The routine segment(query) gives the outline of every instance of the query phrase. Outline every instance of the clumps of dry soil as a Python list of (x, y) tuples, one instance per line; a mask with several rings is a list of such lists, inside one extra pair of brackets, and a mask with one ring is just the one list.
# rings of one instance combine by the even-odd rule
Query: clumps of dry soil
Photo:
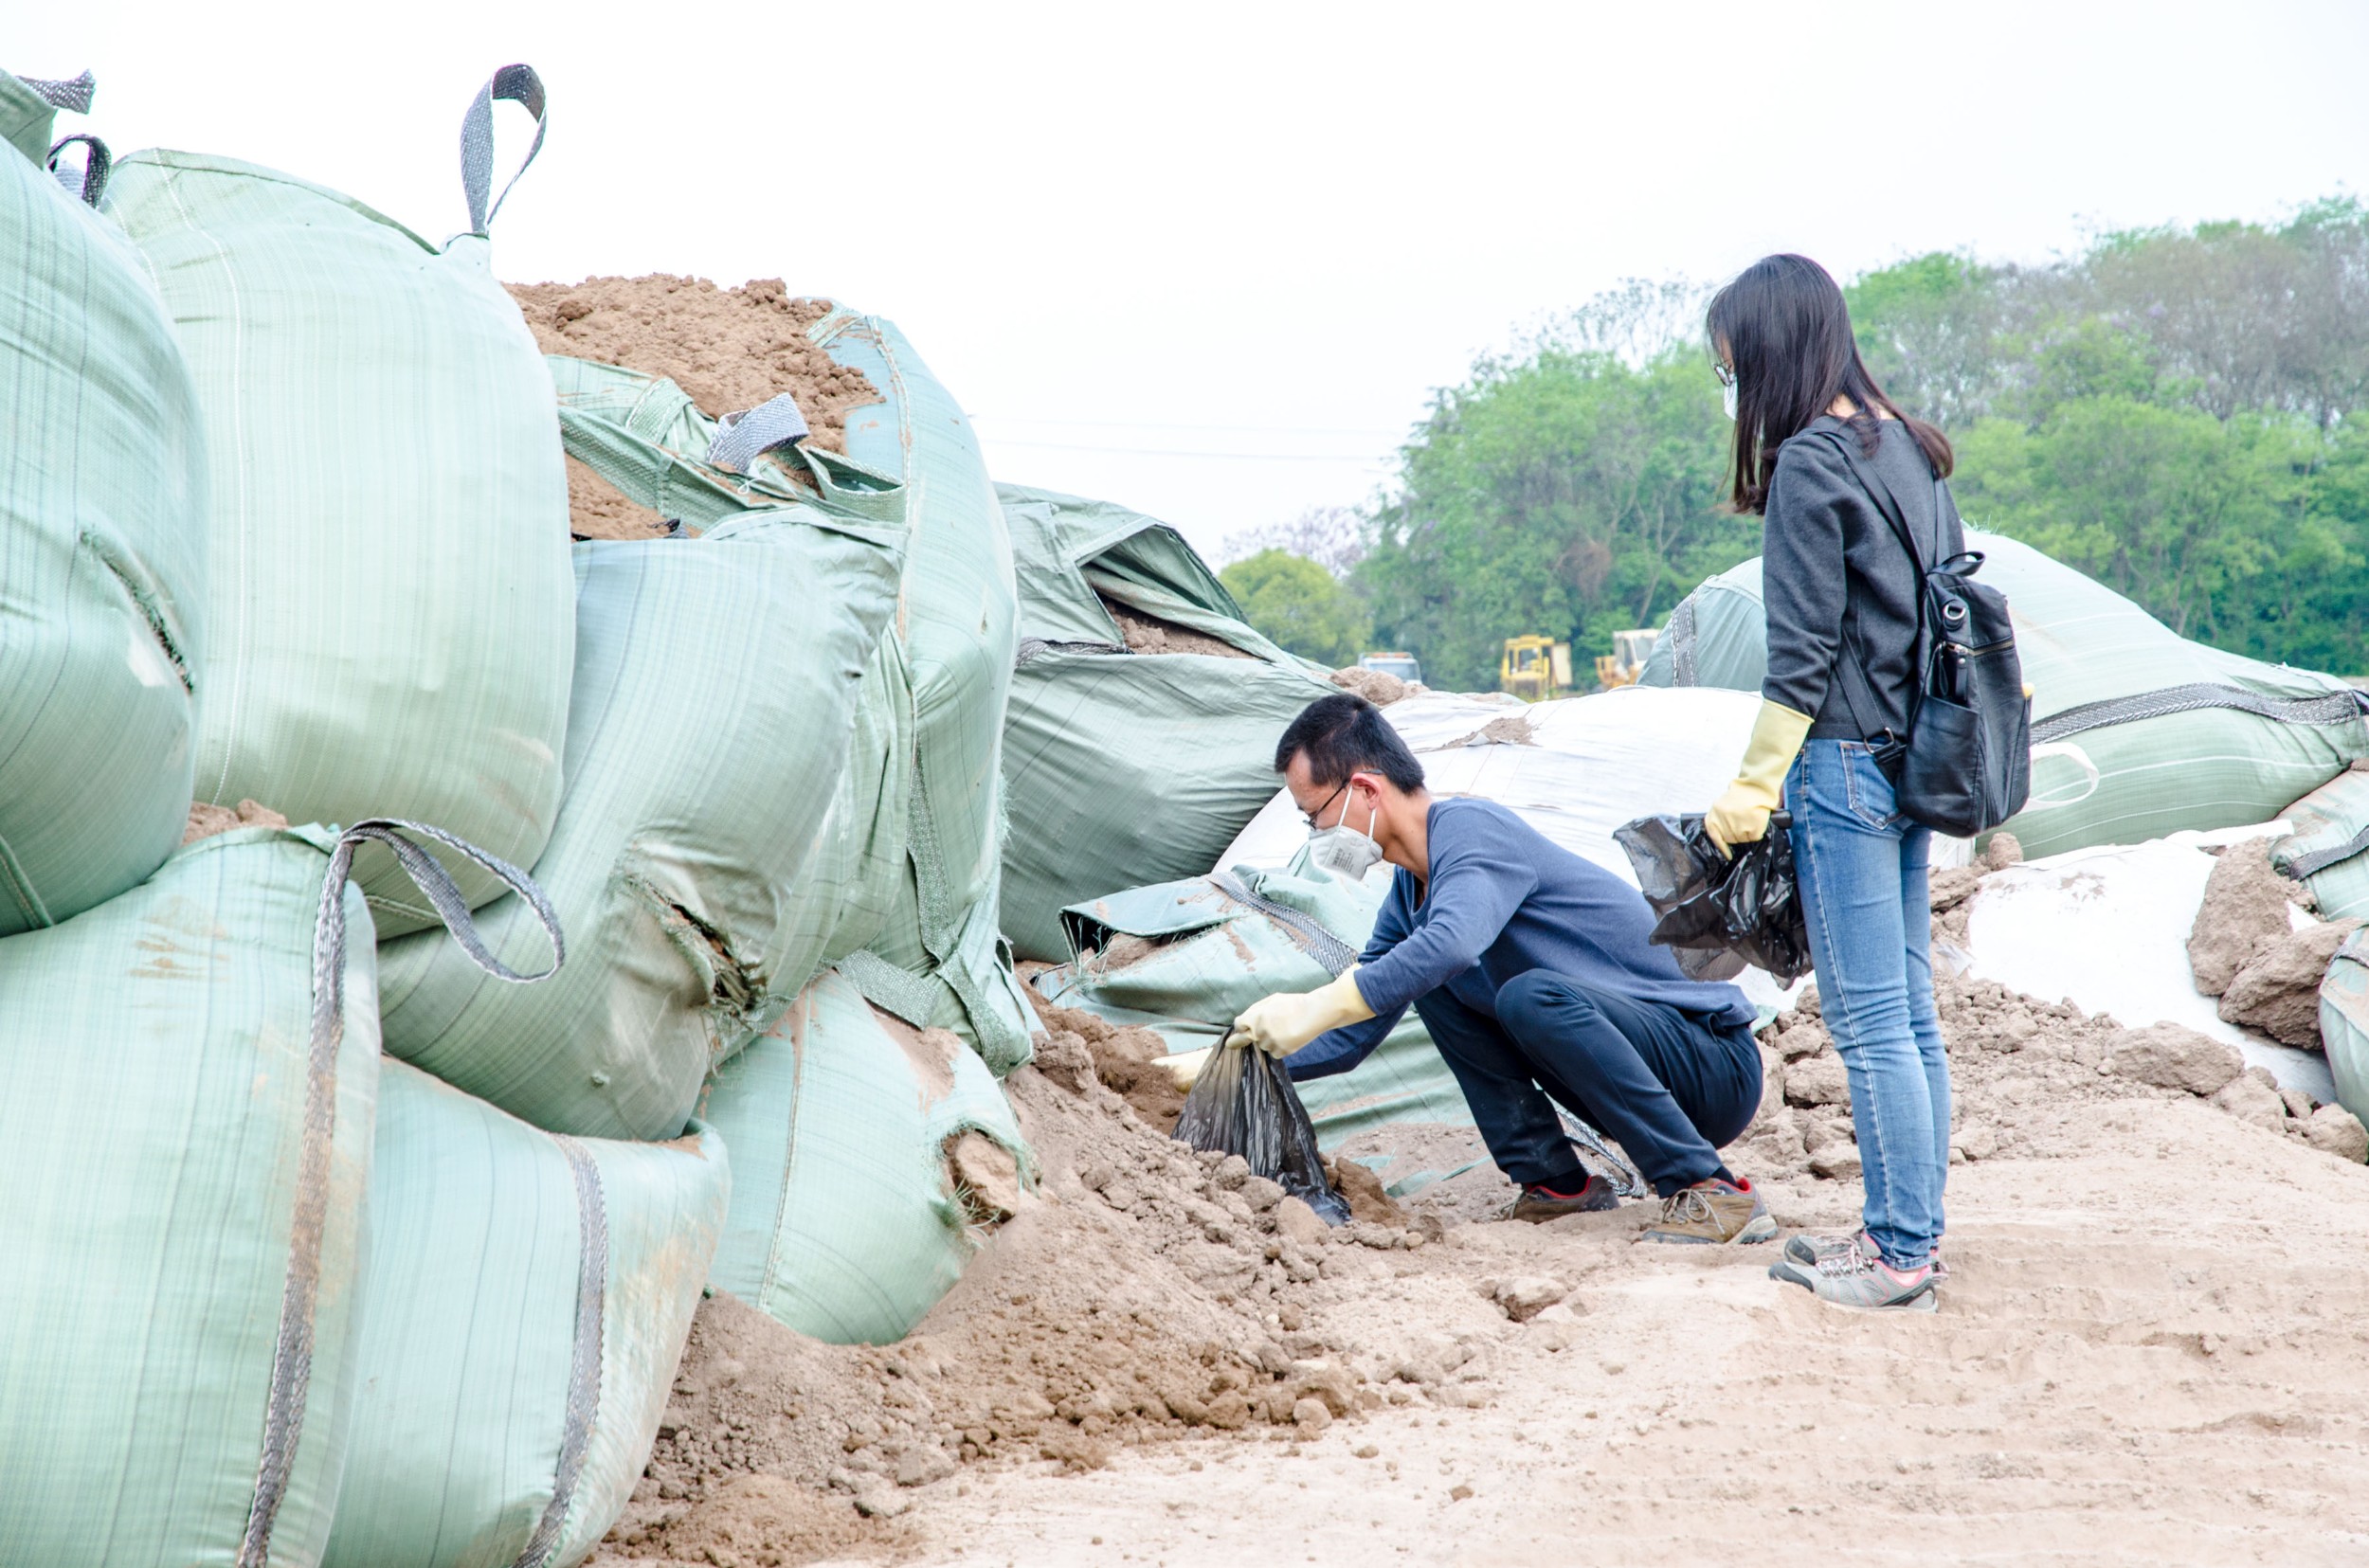
[[(2299, 1091), (2280, 1090), (2267, 1069), (2247, 1067), (2236, 1047), (2171, 1023), (2127, 1029), (2109, 1017), (2014, 993), (1998, 982), (1955, 975), (1937, 958), (1934, 988), (1943, 1036), (1949, 1054), (1953, 1094), (1952, 1162), (2062, 1157), (2084, 1147), (2083, 1129), (2111, 1102), (2137, 1097), (2202, 1097), (2234, 1117), (2288, 1133), (2343, 1159), (2369, 1158), (2369, 1130), (2340, 1107), (2320, 1105)], [(1861, 1170), (1845, 1069), (1825, 1027), (1815, 988), (1763, 1032), (1763, 1095), (1761, 1112), (1731, 1153), (1731, 1163), (1754, 1180), (1775, 1184), (1854, 1180)], [(2001, 834), (1976, 865), (1935, 873), (1930, 880), (1937, 952), (1951, 929), (1962, 941), (1964, 910), (1984, 876), (2021, 858), (2011, 838)]]
[(2256, 1030), (2290, 1046), (2320, 1050), (2319, 988), (2339, 946), (2362, 924), (2360, 920), (2309, 921), (2297, 929), (2293, 910), (2313, 909), (2308, 890), (2280, 874), (2269, 858), (2272, 840), (2265, 837), (2227, 847), (2215, 864), (2187, 945), (2197, 991), (2219, 999), (2218, 1013), (2222, 1019)]
[(1383, 707), (1403, 699), (1417, 690), (1402, 678), (1384, 672), (1354, 665), (1332, 671), (1329, 678), (1332, 684), (1361, 697), (1377, 708)]
[(209, 837), (242, 827), (263, 826), (283, 829), (291, 825), (285, 816), (250, 799), (243, 799), (235, 809), (208, 802), (193, 801), (190, 808), (182, 842), (185, 846)]
[(1022, 976), (1022, 988), (1047, 1032), (1037, 1042), (1034, 1060), (1040, 1072), (1072, 1092), (1085, 1094), (1098, 1082), (1120, 1096), (1142, 1124), (1164, 1135), (1173, 1132), (1186, 1095), (1164, 1063), (1167, 1046), (1156, 1032), (1147, 1027), (1116, 1025), (1086, 1010), (1060, 1007), (1042, 999)]
[(1037, 1066), (1017, 1071), (1005, 1084), (1042, 1175), (955, 1288), (908, 1339), (890, 1346), (831, 1346), (802, 1336), (723, 1293), (702, 1303), (647, 1471), (598, 1561), (789, 1563), (846, 1550), (894, 1550), (911, 1489), (951, 1478), (968, 1462), (1019, 1459), (1096, 1469), (1123, 1445), (1170, 1441), (1199, 1433), (1313, 1432), (1410, 1395), (1370, 1386), (1342, 1345), (1311, 1327), (1313, 1288), (1331, 1272), (1356, 1273), (1366, 1247), (1387, 1253), (1424, 1247), (1440, 1233), (1356, 1221), (1335, 1230), (1236, 1157), (1193, 1152), (1152, 1128), (1097, 1074), (1086, 1032), (1062, 1029), (1091, 1059), (1040, 1045), (1039, 1061), (1066, 1055), (1061, 1082)]
[[(711, 418), (753, 407), (784, 392), (791, 394), (810, 429), (805, 444), (842, 454), (848, 411), (885, 400), (861, 369), (841, 365), (806, 334), (835, 308), (829, 300), (792, 297), (780, 279), (758, 279), (730, 290), (702, 279), (656, 274), (636, 278), (597, 277), (573, 284), (521, 284), (509, 287), (542, 351), (618, 365), (670, 378)], [(660, 514), (625, 496), (577, 459), (568, 460), (572, 532), (585, 537), (639, 539), (664, 532)]]
[(1120, 629), (1126, 645), (1131, 653), (1153, 655), (1196, 655), (1242, 659), (1255, 657), (1221, 640), (1122, 604), (1105, 596), (1101, 602)]

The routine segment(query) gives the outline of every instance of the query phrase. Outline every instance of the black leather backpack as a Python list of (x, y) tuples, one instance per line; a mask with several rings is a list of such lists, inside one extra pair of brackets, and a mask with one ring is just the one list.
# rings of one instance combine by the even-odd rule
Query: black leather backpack
[[(1920, 675), (1905, 738), (1886, 731), (1873, 755), (1894, 781), (1898, 806), (1908, 818), (1943, 833), (1968, 838), (1997, 826), (2024, 806), (2030, 784), (2030, 713), (2006, 597), (1974, 578), (1985, 557), (1968, 550), (1928, 567), (1895, 495), (1852, 440), (1833, 431), (1819, 433), (1840, 451), (1909, 554), (1922, 581), (1916, 663)], [(1866, 731), (1864, 713), (1873, 703), (1862, 659), (1846, 645), (1840, 672), (1846, 700)], [(1942, 480), (1934, 478), (1936, 523), (1944, 501)]]

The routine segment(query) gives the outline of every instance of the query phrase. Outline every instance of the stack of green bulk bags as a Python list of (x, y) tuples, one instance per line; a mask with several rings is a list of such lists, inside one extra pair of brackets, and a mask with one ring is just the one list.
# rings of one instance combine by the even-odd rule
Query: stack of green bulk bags
[(53, 926), (123, 892), (156, 869), (178, 844), (190, 803), (206, 643), (206, 455), (195, 390), (168, 317), (136, 251), (109, 222), (65, 193), (44, 167), (55, 111), (30, 85), (0, 72), (0, 117), (13, 145), (0, 153), (0, 936)]
[[(345, 1463), (353, 1389), (352, 1348), (380, 1042), (368, 912), (358, 889), (324, 886), (335, 841), (319, 831), (249, 828), (203, 840), (178, 853), (141, 886), (52, 928), (0, 940), (0, 1472), (9, 1478), (0, 1518), (0, 1561), (64, 1568), (86, 1563), (315, 1563), (327, 1539)], [(321, 1028), (315, 1028), (316, 931), (329, 982)]]
[(826, 970), (778, 1021), (720, 1069), (702, 1115), (732, 1150), (735, 1172), (731, 1208), (713, 1270), (713, 1282), (808, 1335), (837, 1343), (884, 1343), (903, 1337), (953, 1284), (979, 1245), (949, 1163), (949, 1145), (967, 1133), (980, 1133), (1013, 1156), (1017, 1174), (1028, 1161), (1014, 1115), (986, 1066), (948, 1030), (920, 1031), (869, 1003), (854, 982)]
[(862, 371), (887, 401), (849, 411), (843, 432), (847, 456), (869, 468), (903, 477), (911, 539), (896, 630), (913, 712), (904, 884), (876, 937), (842, 961), (841, 970), (876, 1002), (912, 1024), (952, 1028), (1000, 1074), (1028, 1059), (1031, 1017), (1013, 975), (997, 917), (1004, 808), (1000, 762), (1016, 636), (1013, 556), (1009, 535), (967, 413), (891, 322), (841, 308), (812, 327), (808, 335), (837, 362)]
[[(435, 823), (516, 865), (539, 856), (558, 807), (573, 631), (566, 486), (550, 380), (519, 312), (490, 271), (484, 202), (493, 96), (520, 99), (540, 117), (542, 87), (524, 67), (509, 67), (479, 98), (463, 131), (473, 230), (440, 249), (350, 196), (224, 156), (154, 150), (118, 160), (105, 205), (143, 254), (194, 376), (210, 455), (210, 524), (192, 533), (212, 554), (204, 658), (190, 661), (204, 703), (194, 773), (198, 799), (230, 805), (249, 796), (300, 822), (396, 816)], [(433, 926), (390, 857), (373, 849), (361, 876), (384, 936)], [(499, 885), (475, 867), (452, 867), (472, 905), (496, 896)]]
[[(2034, 687), (2032, 801), (2006, 827), (2033, 857), (2101, 844), (2143, 842), (2174, 832), (2262, 822), (2369, 752), (2369, 700), (2336, 677), (2256, 661), (2181, 639), (2128, 600), (2019, 541), (1968, 530), (1966, 546), (1986, 555), (1980, 579), (2003, 591), (2011, 604), (2025, 677)], [(1760, 564), (1756, 559), (1707, 582), (1674, 610), (1640, 678), (1646, 686), (1704, 685), (1757, 691), (1765, 670), (1765, 629), (1760, 611)]]
[[(1022, 957), (1055, 962), (1066, 956), (1059, 911), (1079, 899), (1203, 871), (1275, 791), (1273, 751), (1281, 730), (1307, 704), (1335, 690), (1319, 673), (1249, 627), (1224, 586), (1174, 530), (1126, 507), (1006, 485), (998, 488), (1015, 549), (1022, 636), (1004, 722), (1003, 773), (1013, 831), (1004, 850), (1002, 895), (1003, 927)], [(1108, 603), (1201, 634), (1243, 655), (1130, 654)]]
[(548, 1135), (399, 1062), (386, 1063), (380, 1088), (362, 1323), (353, 1355), (354, 1416), (345, 1481), (324, 1561), (359, 1568), (459, 1568), (515, 1563), (552, 1568), (582, 1561), (620, 1515), (647, 1458), (720, 1230), (730, 1184), (722, 1144), (704, 1128), (671, 1143), (631, 1144)]
[[(533, 870), (559, 910), (573, 960), (552, 982), (526, 990), (494, 982), (434, 931), (386, 942), (381, 958), (389, 1051), (549, 1130), (600, 1137), (671, 1138), (683, 1128), (707, 1072), (779, 1013), (822, 962), (810, 904), (830, 892), (806, 876), (845, 766), (863, 682), (897, 601), (903, 496), (896, 483), (800, 450), (784, 459), (823, 489), (801, 489), (769, 461), (745, 479), (705, 465), (706, 425), (673, 383), (601, 367), (563, 365), (571, 440), (639, 494), (666, 501), (704, 536), (577, 543), (576, 667), (565, 760), (567, 786), (550, 842)], [(490, 946), (515, 966), (533, 962), (544, 942), (531, 909), (513, 896), (479, 914)]]

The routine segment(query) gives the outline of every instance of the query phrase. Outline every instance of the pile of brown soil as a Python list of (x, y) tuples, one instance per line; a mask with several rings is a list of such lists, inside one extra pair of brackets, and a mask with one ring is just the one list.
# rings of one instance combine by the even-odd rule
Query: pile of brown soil
[[(885, 400), (862, 370), (840, 365), (805, 334), (835, 307), (827, 300), (792, 297), (780, 279), (758, 279), (730, 290), (701, 279), (655, 274), (637, 278), (597, 277), (574, 284), (546, 283), (509, 286), (542, 351), (636, 369), (673, 379), (710, 418), (753, 407), (787, 391), (810, 427), (807, 445), (842, 453), (848, 410)], [(662, 532), (662, 521), (572, 458), (569, 460), (572, 532), (588, 537), (644, 538)]]
[(1145, 1124), (1125, 1099), (1073, 1061), (1074, 1089), (1025, 1067), (1005, 1084), (1041, 1169), (1041, 1182), (913, 1335), (893, 1346), (828, 1346), (802, 1336), (725, 1294), (702, 1303), (646, 1475), (599, 1560), (795, 1562), (850, 1546), (892, 1546), (908, 1495), (979, 1459), (1053, 1460), (1076, 1469), (1099, 1468), (1119, 1446), (1174, 1440), (1198, 1432), (1312, 1431), (1382, 1406), (1386, 1396), (1343, 1359), (1347, 1347), (1310, 1328), (1310, 1292), (1322, 1278), (1353, 1267), (1360, 1242), (1385, 1253), (1421, 1248), (1436, 1233), (1355, 1222), (1334, 1231), (1237, 1158), (1195, 1153)]
[[(2080, 1128), (2110, 1102), (2139, 1097), (2203, 1097), (2229, 1113), (2343, 1156), (2353, 1145), (2359, 1125), (2348, 1113), (2278, 1086), (2265, 1068), (2246, 1068), (2236, 1047), (2171, 1024), (2127, 1029), (2109, 1017), (2017, 994), (1994, 982), (1956, 976), (1937, 960), (1934, 993), (1948, 1053), (1953, 1092), (1952, 1162), (2067, 1152), (2081, 1147)], [(1823, 1024), (1814, 987), (1762, 1035), (1764, 1079), (1762, 1111), (1730, 1155), (1736, 1169), (1768, 1184), (1852, 1181), (1860, 1171), (1845, 1069)], [(1933, 874), (1936, 944), (1963, 939), (1964, 910), (1984, 876), (2021, 859), (2013, 838), (2000, 834), (1978, 864)], [(2283, 896), (2273, 911), (2284, 926)]]
[(1397, 676), (1355, 665), (1332, 671), (1329, 678), (1332, 684), (1362, 697), (1377, 708), (1390, 705), (1411, 694), (1408, 683)]
[(2309, 921), (2298, 928), (2292, 911), (2315, 907), (2306, 887), (2281, 874), (2269, 858), (2273, 840), (2264, 838), (2226, 847), (2213, 869), (2187, 945), (2197, 991), (2219, 999), (2219, 1017), (2292, 1046), (2320, 1050), (2319, 988), (2339, 946), (2362, 924), (2360, 920)]
[(1127, 647), (1133, 653), (1158, 655), (1194, 655), (1246, 659), (1255, 657), (1221, 640), (1103, 598), (1102, 604), (1120, 628)]

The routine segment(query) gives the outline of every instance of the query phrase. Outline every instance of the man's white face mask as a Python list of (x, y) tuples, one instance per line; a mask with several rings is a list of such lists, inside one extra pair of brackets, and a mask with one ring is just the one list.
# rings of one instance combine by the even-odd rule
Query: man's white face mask
[(1354, 882), (1362, 881), (1368, 871), (1383, 858), (1383, 850), (1370, 832), (1378, 817), (1378, 809), (1370, 808), (1365, 831), (1346, 825), (1354, 793), (1345, 786), (1342, 790), (1341, 820), (1330, 826), (1313, 829), (1306, 852), (1311, 865)]

